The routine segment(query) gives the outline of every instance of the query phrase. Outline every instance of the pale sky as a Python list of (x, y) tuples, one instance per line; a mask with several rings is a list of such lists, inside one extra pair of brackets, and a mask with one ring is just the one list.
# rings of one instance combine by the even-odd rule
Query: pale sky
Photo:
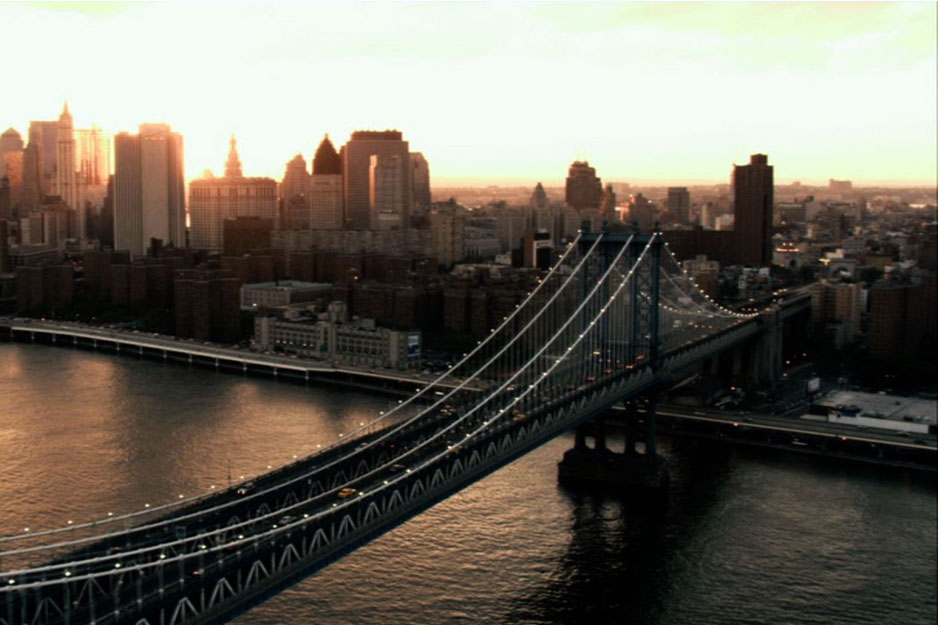
[(308, 161), (325, 132), (339, 148), (353, 130), (395, 128), (430, 160), (432, 183), (559, 184), (573, 159), (588, 159), (605, 181), (727, 182), (733, 163), (747, 162), (750, 153), (767, 152), (778, 181), (826, 182), (828, 178), (851, 179), (858, 183), (936, 183), (936, 3), (493, 3), (279, 3), (271, 5), (227, 3), (0, 4), (3, 56), (0, 95), (0, 130), (12, 125), (26, 137), (29, 119), (56, 119), (66, 98), (79, 128), (96, 124), (110, 131), (135, 130), (142, 121), (164, 121), (183, 134), (187, 175), (222, 170), (230, 133), (237, 135), (245, 174), (282, 177), (286, 162), (300, 151)]

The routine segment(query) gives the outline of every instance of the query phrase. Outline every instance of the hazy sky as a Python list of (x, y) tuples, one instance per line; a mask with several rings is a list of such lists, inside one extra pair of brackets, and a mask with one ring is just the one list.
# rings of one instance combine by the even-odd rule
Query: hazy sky
[(536, 3), (281, 3), (270, 6), (227, 3), (211, 4), (0, 4), (4, 58), (0, 94), (0, 127), (13, 126), (25, 136), (30, 119), (56, 119), (66, 98), (80, 128), (94, 123), (111, 131), (134, 130), (141, 121), (165, 121), (184, 134), (187, 174), (222, 170), (230, 132), (238, 137), (245, 174), (282, 177), (286, 162), (299, 151), (308, 159), (326, 131), (339, 147), (353, 130), (396, 128), (429, 160), (433, 182), (559, 183), (574, 158), (588, 159), (605, 181), (727, 181), (733, 163), (747, 162), (749, 153), (767, 152), (779, 182), (847, 178), (859, 182), (936, 183), (936, 3), (625, 3), (578, 4)]

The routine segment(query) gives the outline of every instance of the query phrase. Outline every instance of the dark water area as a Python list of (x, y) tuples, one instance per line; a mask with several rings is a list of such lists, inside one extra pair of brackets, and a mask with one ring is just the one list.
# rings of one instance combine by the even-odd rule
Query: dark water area
[[(827, 462), (773, 452), (733, 449), (680, 441), (662, 447), (671, 460), (671, 486), (662, 496), (652, 498), (567, 489), (556, 482), (556, 464), (573, 440), (562, 435), (238, 618), (239, 625), (310, 623), (342, 624), (443, 623), (617, 624), (856, 623), (908, 625), (936, 623), (938, 542), (935, 483), (893, 469)], [(0, 534), (41, 530), (170, 501), (227, 484), (229, 469), (235, 480), (312, 452), (388, 406), (392, 399), (329, 387), (309, 387), (47, 346), (0, 344)]]

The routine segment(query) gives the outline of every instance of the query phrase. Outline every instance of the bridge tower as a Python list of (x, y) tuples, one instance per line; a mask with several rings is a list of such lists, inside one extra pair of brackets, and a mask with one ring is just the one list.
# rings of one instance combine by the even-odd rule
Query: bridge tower
[[(608, 423), (605, 414), (600, 414), (575, 429), (575, 446), (566, 452), (558, 467), (558, 476), (561, 482), (647, 488), (659, 488), (666, 485), (669, 477), (666, 459), (657, 453), (656, 426), (657, 387), (651, 386), (641, 396), (625, 399), (625, 443), (623, 451), (613, 451), (607, 444)], [(604, 319), (600, 331), (609, 341), (626, 340), (631, 361), (642, 358), (656, 375), (660, 366), (659, 316), (661, 255), (664, 242), (659, 235), (639, 233), (636, 226), (633, 233), (610, 233), (605, 225), (599, 244), (601, 265), (595, 269), (600, 276), (622, 247), (632, 240), (627, 251), (628, 267), (633, 272), (630, 282), (630, 312), (623, 328), (608, 328)], [(579, 245), (584, 254), (600, 235), (589, 231), (588, 222), (584, 222)], [(648, 259), (638, 264), (643, 252), (648, 246)]]

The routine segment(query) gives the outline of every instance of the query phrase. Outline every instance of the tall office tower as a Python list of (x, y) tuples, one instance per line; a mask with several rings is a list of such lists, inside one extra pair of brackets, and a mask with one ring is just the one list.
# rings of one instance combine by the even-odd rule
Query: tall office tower
[(222, 251), (225, 245), (224, 236), (224, 221), (244, 217), (268, 218), (272, 224), (277, 216), (278, 204), (276, 180), (264, 177), (243, 177), (235, 140), (232, 136), (225, 168), (226, 176), (217, 178), (209, 177), (191, 181), (189, 187), (189, 209), (191, 221), (190, 247), (215, 251)]
[(280, 197), (285, 203), (290, 200), (296, 197), (301, 196), (305, 197), (309, 186), (309, 174), (306, 168), (306, 162), (304, 158), (301, 154), (296, 154), (287, 164), (284, 176), (280, 185)]
[(316, 151), (312, 164), (312, 173), (309, 191), (310, 220), (309, 229), (341, 229), (343, 225), (343, 189), (342, 162), (327, 134), (321, 142)]
[(0, 177), (5, 176), (9, 179), (11, 205), (16, 206), (20, 204), (23, 184), (23, 171), (24, 145), (20, 135), (14, 128), (9, 128), (0, 137)]
[(398, 156), (398, 165), (401, 169), (399, 191), (401, 196), (398, 202), (402, 207), (401, 226), (406, 229), (409, 225), (409, 218), (413, 201), (411, 193), (409, 150), (409, 143), (403, 140), (401, 131), (355, 131), (342, 149), (342, 170), (344, 190), (345, 227), (352, 229), (366, 229), (370, 228), (370, 188), (371, 156)]
[(690, 209), (690, 198), (689, 193), (686, 187), (669, 187), (667, 193), (667, 209), (676, 219), (681, 224), (685, 224), (689, 223)]
[[(527, 216), (526, 223), (526, 228), (551, 230), (552, 215), (549, 201), (542, 183), (538, 182), (532, 193), (530, 203), (530, 210)], [(513, 244), (518, 242), (512, 242)]]
[(732, 181), (734, 192), (734, 228), (736, 233), (738, 256), (737, 260), (739, 264), (754, 266), (767, 266), (771, 264), (772, 256), (771, 240), (772, 230), (774, 188), (773, 183), (773, 166), (768, 165), (766, 155), (762, 154), (751, 155), (750, 165), (734, 166)]
[(600, 216), (606, 219), (618, 222), (619, 221), (616, 209), (617, 203), (617, 198), (612, 185), (608, 184), (605, 188), (602, 196), (599, 211)]
[(86, 238), (86, 213), (82, 195), (78, 187), (76, 173), (75, 142), (73, 132), (73, 119), (65, 102), (58, 124), (55, 178), (53, 193), (61, 198), (65, 205), (76, 212), (78, 229), (75, 234), (82, 239)]
[(369, 194), (370, 228), (374, 230), (388, 230), (401, 228), (404, 214), (404, 200), (407, 195), (402, 187), (405, 183), (405, 171), (409, 170), (408, 166), (402, 167), (402, 159), (400, 155), (389, 155), (375, 154), (370, 157), (369, 178)]
[(12, 219), (13, 216), (12, 207), (10, 182), (6, 175), (0, 177), (0, 220), (7, 220)]
[(310, 176), (306, 168), (306, 162), (301, 153), (297, 155), (287, 163), (286, 170), (279, 187), (279, 194), (282, 213), (279, 220), (278, 229), (299, 230), (304, 230), (309, 228), (310, 213), (308, 199)]
[(43, 195), (52, 195), (52, 188), (55, 180), (56, 162), (58, 146), (58, 135), (59, 121), (31, 121), (28, 135), (29, 144), (36, 143), (38, 150), (40, 182), (40, 190)]
[(23, 153), (23, 181), (20, 199), (20, 207), (19, 214), (25, 215), (39, 207), (42, 195), (41, 185), (40, 154), (41, 150), (37, 142), (30, 141)]
[(80, 183), (89, 186), (106, 186), (110, 173), (110, 136), (101, 129), (93, 126), (89, 129), (74, 129), (76, 152), (77, 169)]
[(21, 136), (15, 129), (11, 127), (6, 130), (0, 137), (0, 176), (7, 175), (5, 156), (10, 153), (22, 153), (24, 146)]
[(168, 124), (140, 124), (139, 134), (120, 133), (114, 137), (115, 161), (114, 188), (114, 249), (128, 250), (135, 256), (143, 256), (149, 247), (151, 238), (161, 239), (164, 243), (181, 247), (185, 246), (185, 223), (183, 157), (183, 142), (180, 134), (172, 132)]
[(411, 178), (412, 182), (412, 194), (414, 206), (422, 209), (425, 211), (430, 207), (431, 199), (429, 165), (422, 153), (418, 152), (410, 153)]
[(603, 191), (600, 178), (596, 176), (595, 169), (585, 161), (575, 161), (570, 166), (566, 183), (565, 200), (568, 206), (577, 210), (599, 208)]

